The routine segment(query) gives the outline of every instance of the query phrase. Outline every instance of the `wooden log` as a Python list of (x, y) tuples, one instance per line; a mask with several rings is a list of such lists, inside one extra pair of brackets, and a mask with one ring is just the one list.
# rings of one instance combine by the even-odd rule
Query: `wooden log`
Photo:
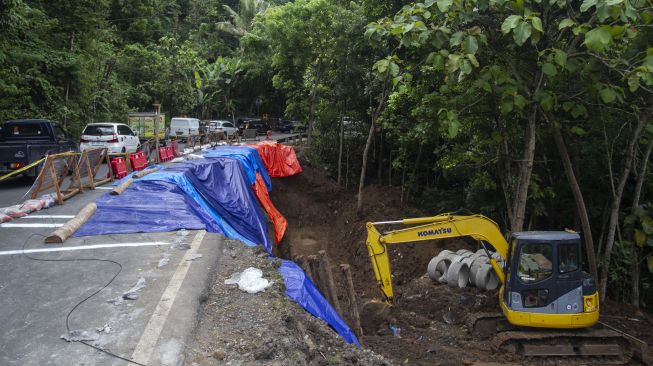
[(129, 178), (119, 185), (114, 188), (110, 193), (112, 195), (119, 195), (125, 191), (133, 182), (133, 178)]
[(352, 325), (359, 338), (359, 341), (362, 342), (361, 338), (363, 335), (363, 331), (361, 326), (360, 317), (355, 289), (353, 283), (350, 266), (349, 264), (341, 264), (340, 267), (345, 277), (346, 281), (346, 286), (348, 291), (350, 316), (353, 324)]
[(93, 215), (97, 208), (96, 204), (92, 202), (87, 204), (83, 209), (79, 211), (77, 215), (66, 223), (61, 227), (56, 230), (46, 237), (45, 243), (62, 243), (69, 237), (73, 234)]
[(324, 278), (325, 283), (327, 292), (327, 295), (335, 309), (339, 313), (341, 313), (341, 309), (337, 295), (337, 292), (329, 260), (325, 250), (320, 250), (318, 253), (320, 260), (320, 269)]
[(326, 295), (326, 287), (324, 283), (323, 277), (321, 276), (320, 265), (320, 261), (316, 255), (309, 255), (308, 258), (308, 263), (312, 279), (314, 283), (317, 287), (321, 293)]
[(146, 175), (157, 171), (161, 169), (158, 167), (153, 167), (155, 168), (146, 169), (134, 174), (133, 174), (132, 178), (140, 178)]

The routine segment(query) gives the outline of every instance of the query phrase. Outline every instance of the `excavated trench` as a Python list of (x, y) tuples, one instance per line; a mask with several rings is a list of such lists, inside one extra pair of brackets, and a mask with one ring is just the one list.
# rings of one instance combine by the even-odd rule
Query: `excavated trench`
[[(294, 176), (275, 180), (271, 197), (276, 206), (288, 221), (288, 232), (277, 250), (277, 255), (294, 260), (316, 254), (321, 250), (326, 251), (333, 273), (337, 296), (343, 309), (347, 309), (348, 294), (344, 275), (339, 270), (339, 264), (349, 264), (359, 307), (363, 331), (362, 344), (398, 364), (423, 365), (515, 364), (526, 365), (546, 365), (557, 362), (553, 359), (525, 358), (512, 354), (493, 352), (490, 340), (480, 340), (473, 337), (467, 329), (467, 320), (482, 313), (499, 312), (497, 290), (485, 291), (473, 287), (455, 288), (431, 279), (427, 273), (429, 262), (445, 249), (454, 252), (463, 249), (474, 252), (479, 249), (476, 242), (461, 239), (398, 245), (389, 249), (395, 296), (394, 306), (388, 307), (374, 301), (382, 298), (381, 291), (377, 288), (365, 244), (365, 223), (434, 215), (401, 205), (399, 189), (391, 187), (369, 187), (364, 191), (365, 204), (360, 214), (356, 209), (356, 195), (342, 189), (319, 169), (304, 163), (304, 173)], [(650, 326), (653, 322), (647, 314), (635, 320), (623, 315), (636, 313), (626, 304), (602, 303), (602, 321), (651, 343)], [(565, 359), (565, 364), (587, 364), (587, 360)], [(477, 267), (474, 272), (481, 279), (489, 275)], [(351, 327), (352, 321), (344, 311), (342, 315)]]
[[(399, 190), (391, 187), (368, 187), (365, 192), (366, 203), (361, 213), (356, 212), (356, 196), (343, 190), (320, 170), (304, 164), (304, 172), (296, 176), (275, 180), (271, 198), (289, 222), (287, 234), (279, 247), (280, 255), (294, 260), (316, 254), (321, 250), (325, 250), (331, 265), (339, 301), (345, 309), (348, 299), (345, 277), (339, 269), (339, 264), (349, 264), (358, 301), (363, 331), (362, 344), (399, 364), (424, 365), (444, 364), (461, 365), (474, 361), (506, 362), (511, 358), (491, 353), (489, 342), (475, 340), (467, 330), (465, 321), (473, 313), (498, 311), (496, 291), (484, 291), (474, 288), (454, 288), (431, 280), (427, 274), (428, 262), (443, 249), (454, 251), (465, 249), (473, 252), (478, 249), (476, 243), (463, 240), (446, 240), (397, 245), (389, 250), (395, 294), (395, 305), (389, 308), (374, 301), (383, 298), (376, 285), (365, 245), (365, 222), (431, 215), (409, 207), (402, 207)], [(352, 322), (346, 313), (342, 315), (351, 327)]]

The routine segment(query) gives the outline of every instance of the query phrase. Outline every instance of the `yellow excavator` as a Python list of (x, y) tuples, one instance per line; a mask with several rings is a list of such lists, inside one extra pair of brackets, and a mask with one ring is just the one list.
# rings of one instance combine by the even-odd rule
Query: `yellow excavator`
[[(619, 362), (627, 362), (632, 354), (630, 343), (621, 334), (608, 330), (592, 328), (599, 320), (599, 298), (594, 278), (582, 271), (581, 264), (582, 245), (579, 233), (568, 231), (538, 231), (513, 233), (507, 242), (495, 221), (481, 215), (443, 214), (439, 216), (367, 223), (367, 238), (366, 243), (377, 283), (387, 302), (391, 305), (394, 299), (388, 249), (388, 245), (450, 238), (471, 237), (482, 245), (500, 282), (499, 304), (504, 316), (483, 314), (474, 321), (485, 322), (490, 319), (496, 331), (507, 330), (496, 334), (493, 344), (497, 350), (503, 349), (529, 356), (579, 356), (596, 357)], [(410, 225), (410, 227), (380, 232), (378, 228), (390, 225)], [(497, 320), (507, 320), (509, 326), (499, 326)], [(493, 253), (500, 255), (501, 262), (494, 259)], [(475, 329), (478, 324), (471, 324), (470, 328)]]

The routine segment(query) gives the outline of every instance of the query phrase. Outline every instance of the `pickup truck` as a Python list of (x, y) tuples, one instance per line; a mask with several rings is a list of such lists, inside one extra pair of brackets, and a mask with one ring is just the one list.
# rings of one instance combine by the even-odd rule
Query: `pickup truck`
[[(7, 121), (1, 126), (0, 135), (0, 176), (22, 168), (27, 165), (42, 158), (47, 154), (51, 154), (70, 151), (79, 151), (78, 145), (68, 133), (66, 132), (55, 122), (43, 119), (20, 119)], [(38, 167), (34, 167), (24, 172), (26, 176), (35, 177), (38, 173)]]

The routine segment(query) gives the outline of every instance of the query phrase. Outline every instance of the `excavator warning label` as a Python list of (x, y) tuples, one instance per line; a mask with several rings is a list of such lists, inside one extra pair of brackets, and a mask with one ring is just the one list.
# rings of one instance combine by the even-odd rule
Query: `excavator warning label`
[(435, 235), (443, 234), (452, 233), (452, 229), (450, 228), (441, 228), (439, 229), (427, 230), (421, 231), (417, 233), (418, 237), (421, 237)]

